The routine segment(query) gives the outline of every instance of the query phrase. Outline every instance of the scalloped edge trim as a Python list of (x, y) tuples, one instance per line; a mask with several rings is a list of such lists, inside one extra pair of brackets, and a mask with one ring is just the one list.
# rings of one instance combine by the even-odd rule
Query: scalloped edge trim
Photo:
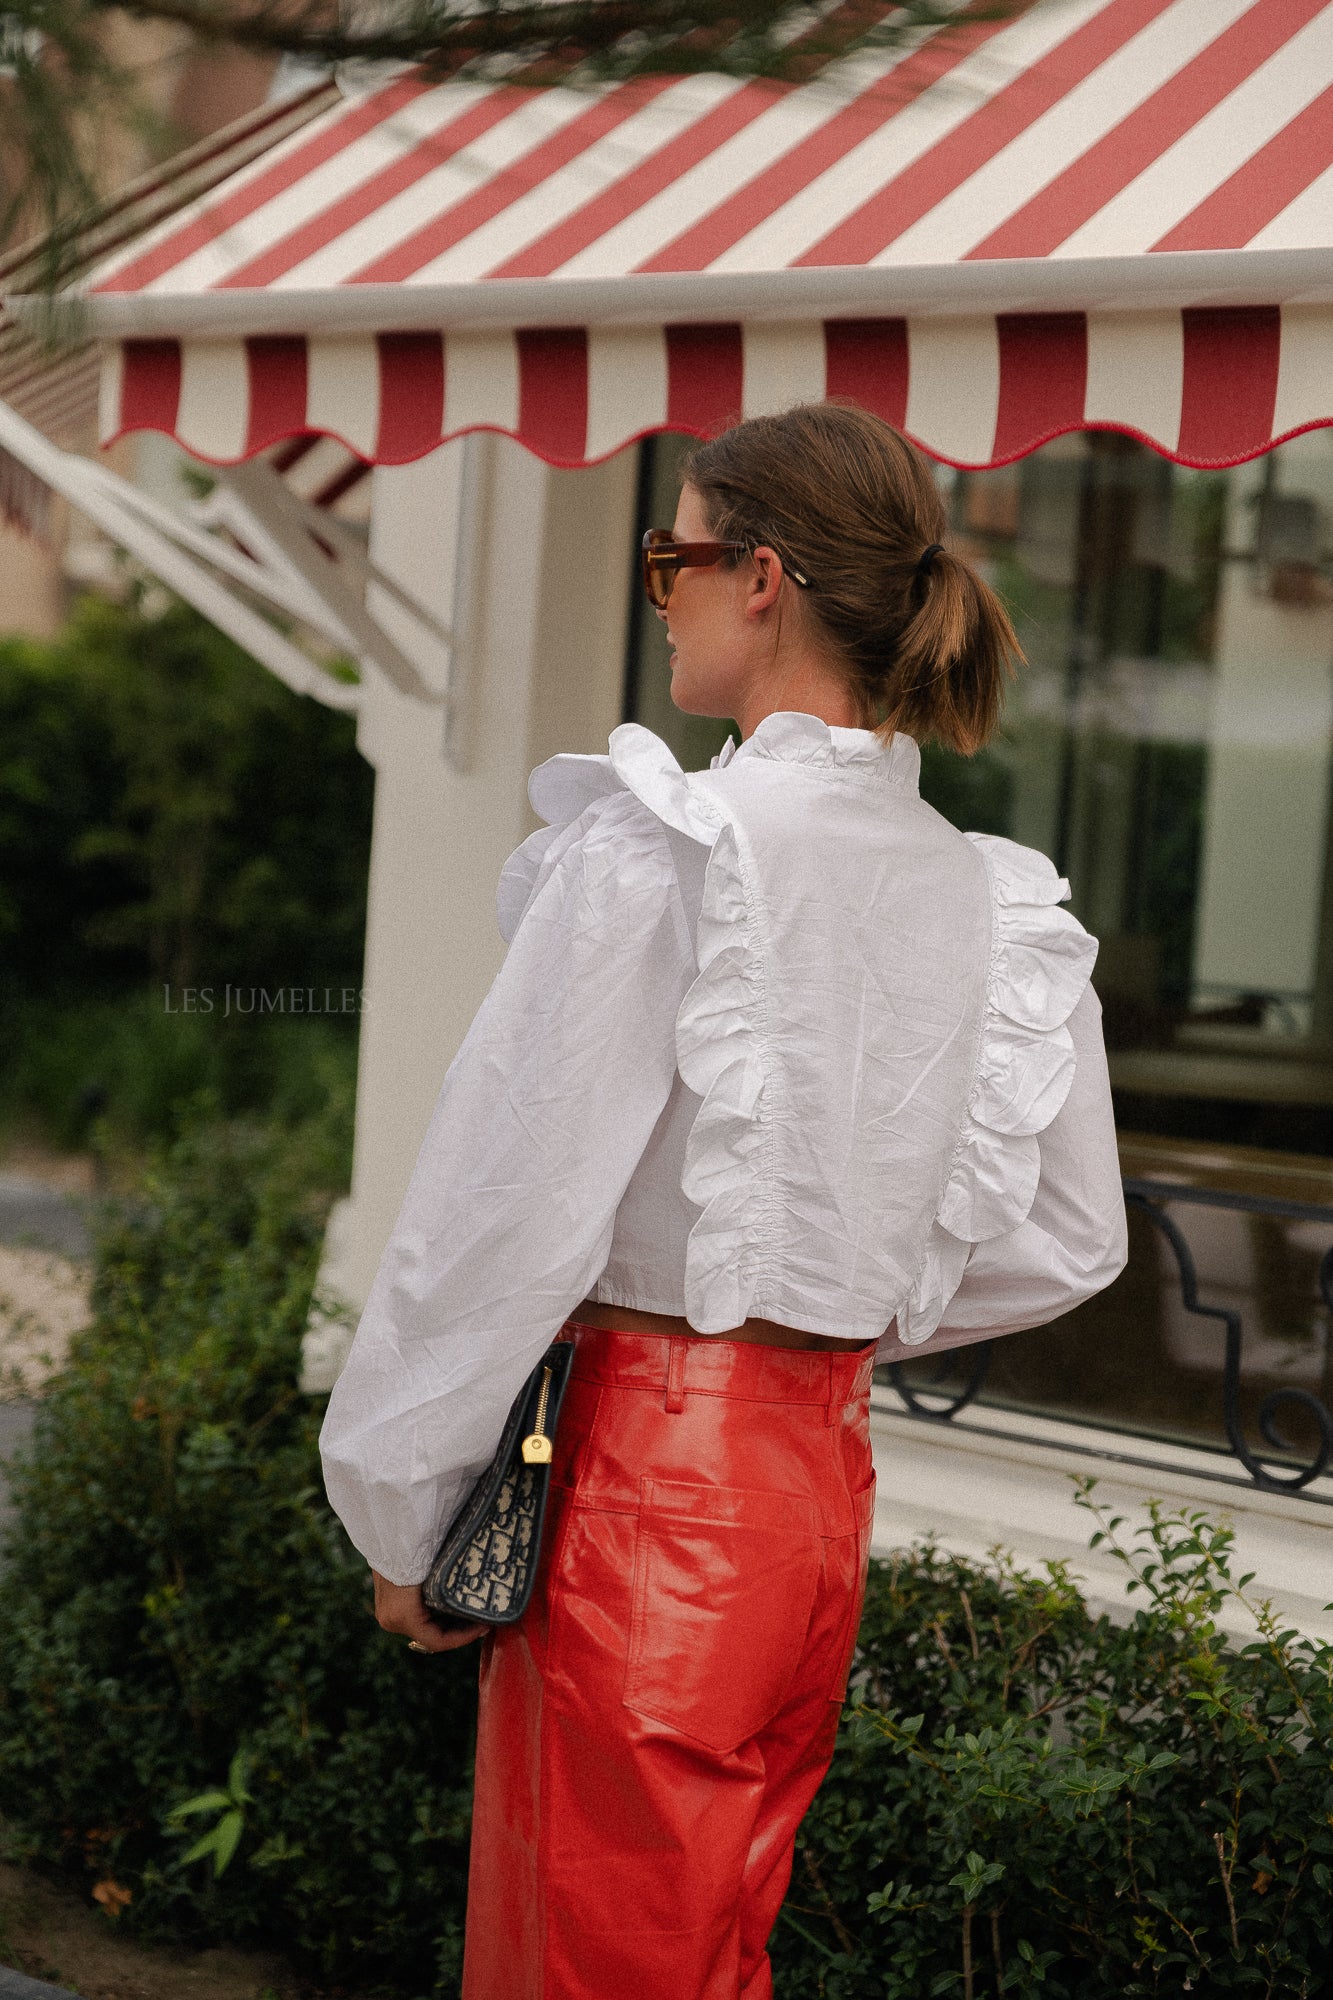
[(754, 942), (754, 910), (742, 867), (738, 829), (726, 820), (713, 844), (705, 874), (697, 937), (698, 972), (678, 1010), (676, 1026), (677, 1065), (683, 1081), (701, 1100), (686, 1142), (681, 1191), (700, 1210), (688, 1237), (684, 1288), (687, 1319), (698, 1332), (723, 1332), (750, 1317), (759, 1285), (765, 1182), (758, 1164), (770, 1144), (770, 1081), (765, 1056), (763, 966)]
[(974, 1073), (962, 1132), (911, 1294), (897, 1314), (898, 1342), (907, 1347), (922, 1345), (934, 1335), (961, 1281), (972, 1244), (1011, 1232), (1027, 1220), (1041, 1175), (1038, 1136), (1060, 1112), (1073, 1081), (1076, 1054), (1066, 1023), (1090, 981), (1098, 944), (1071, 913), (1058, 908), (1071, 891), (1045, 856), (999, 836), (966, 834), (985, 864), (992, 891), (993, 922), (985, 1005)]

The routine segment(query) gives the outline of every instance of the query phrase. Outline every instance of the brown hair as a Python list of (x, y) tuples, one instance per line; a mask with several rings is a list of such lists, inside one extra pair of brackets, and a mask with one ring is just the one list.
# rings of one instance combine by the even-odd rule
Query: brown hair
[[(896, 728), (970, 755), (987, 741), (998, 723), (1006, 678), (1023, 655), (1002, 602), (967, 559), (944, 546), (947, 515), (924, 457), (891, 425), (855, 406), (832, 401), (751, 419), (696, 447), (685, 463), (683, 477), (700, 495), (711, 532), (719, 539), (773, 547), (788, 568), (808, 577), (811, 587), (797, 591), (805, 613), (847, 671), (867, 724), (887, 734)], [(923, 558), (933, 543), (938, 551), (923, 565)]]

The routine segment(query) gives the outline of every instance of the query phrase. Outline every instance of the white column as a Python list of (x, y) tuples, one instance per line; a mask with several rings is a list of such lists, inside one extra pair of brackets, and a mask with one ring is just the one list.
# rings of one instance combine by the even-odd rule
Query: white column
[[(396, 1216), (445, 1071), (501, 961), (493, 896), (502, 862), (535, 823), (525, 794), (529, 769), (556, 750), (601, 750), (620, 715), (633, 522), (634, 460), (631, 452), (587, 472), (553, 472), (510, 439), (488, 437), (450, 445), (415, 466), (376, 470), (370, 555), (446, 625), (452, 623), (461, 512), (467, 505), (480, 540), (473, 630), (458, 635), (467, 674), (450, 734), (461, 769), (445, 757), (443, 712), (402, 696), (378, 674), (365, 690), (357, 741), (376, 771), (352, 1190), (330, 1218), (320, 1279), (320, 1294), (343, 1302), (343, 1322), (359, 1313)], [(306, 1336), (305, 1387), (330, 1387), (345, 1357), (351, 1325), (316, 1315)], [(444, 689), (449, 665), (444, 647), (383, 598), (374, 612), (436, 685)]]

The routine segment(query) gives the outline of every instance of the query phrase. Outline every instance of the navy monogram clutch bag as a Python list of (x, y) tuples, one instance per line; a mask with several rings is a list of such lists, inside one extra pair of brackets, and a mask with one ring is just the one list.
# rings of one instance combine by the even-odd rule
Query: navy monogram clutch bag
[(492, 1462), (480, 1475), (448, 1529), (422, 1587), (423, 1600), (437, 1623), (445, 1627), (476, 1622), (499, 1625), (517, 1622), (530, 1600), (539, 1557), (550, 1477), (553, 1437), (574, 1351), (572, 1342), (553, 1342), (513, 1403)]

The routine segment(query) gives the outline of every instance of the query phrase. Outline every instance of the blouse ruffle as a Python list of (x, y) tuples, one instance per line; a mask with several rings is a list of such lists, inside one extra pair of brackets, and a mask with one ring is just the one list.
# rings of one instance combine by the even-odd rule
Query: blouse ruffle
[[(546, 823), (521, 844), (502, 869), (496, 907), (503, 939), (510, 943), (538, 885), (575, 831), (585, 811), (618, 792), (631, 791), (673, 831), (710, 850), (727, 818), (711, 796), (695, 787), (662, 740), (639, 724), (623, 724), (610, 734), (608, 755), (561, 753), (534, 769), (528, 785), (531, 806)], [(915, 791), (920, 764), (919, 750), (911, 738), (899, 735), (886, 742), (869, 731), (835, 727), (802, 712), (778, 712), (765, 718), (745, 742), (718, 762), (753, 757), (854, 770)]]
[(623, 724), (610, 734), (608, 755), (558, 754), (533, 770), (529, 783), (529, 798), (534, 810), (547, 822), (520, 845), (503, 867), (497, 891), (497, 915), (502, 939), (511, 942), (538, 888), (570, 842), (582, 836), (584, 814), (613, 796), (632, 793), (672, 831), (710, 848), (724, 819), (711, 802), (690, 789), (689, 779), (663, 741), (639, 724)]
[(1026, 1220), (1036, 1194), (1040, 1170), (1039, 1135), (1059, 1113), (1074, 1079), (1075, 1053), (1067, 1022), (1090, 979), (1098, 945), (1071, 913), (1058, 907), (1070, 894), (1069, 885), (1042, 854), (995, 835), (967, 834), (986, 866), (992, 889), (993, 923), (986, 998), (975, 1071), (962, 1131), (912, 1293), (898, 1314), (898, 1340), (911, 1347), (933, 1336), (962, 1278), (971, 1245), (1015, 1230)]
[[(717, 801), (693, 786), (663, 741), (639, 725), (625, 724), (611, 734), (608, 756), (559, 755), (534, 770), (529, 786), (531, 805), (549, 822), (518, 849), (503, 869), (496, 901), (502, 933), (510, 941), (539, 886), (570, 840), (580, 838), (589, 812), (617, 793), (631, 792), (669, 828), (708, 853), (695, 943), (698, 970), (677, 1015), (677, 1063), (682, 1080), (701, 1100), (687, 1143), (680, 1190), (701, 1211), (690, 1232), (685, 1279), (686, 1316), (697, 1330), (723, 1332), (748, 1318), (760, 1270), (756, 1234), (758, 1160), (767, 1139), (759, 961), (753, 947), (751, 910), (740, 868), (735, 830)], [(760, 726), (813, 723), (827, 746), (832, 732), (813, 718), (782, 716)], [(802, 731), (816, 759), (822, 746)], [(784, 729), (784, 745), (790, 755), (791, 728)]]
[(681, 1185), (686, 1198), (701, 1210), (690, 1233), (685, 1276), (686, 1318), (700, 1332), (725, 1332), (751, 1316), (761, 1273), (760, 1245), (766, 1239), (773, 1191), (762, 1162), (771, 1137), (771, 1104), (762, 959), (755, 942), (753, 909), (742, 874), (736, 829), (726, 824), (714, 844), (706, 870), (697, 936), (698, 973), (676, 1016), (677, 1067), (684, 1082), (701, 1100), (686, 1145)]
[[(661, 739), (639, 725), (625, 724), (612, 733), (608, 756), (557, 755), (532, 773), (531, 804), (548, 823), (523, 843), (503, 869), (497, 900), (502, 935), (511, 940), (533, 896), (570, 841), (583, 837), (589, 813), (617, 794), (633, 793), (666, 827), (707, 853), (695, 947), (698, 972), (677, 1014), (677, 1061), (684, 1084), (701, 1099), (686, 1146), (681, 1192), (700, 1211), (690, 1235), (684, 1286), (687, 1318), (700, 1332), (723, 1332), (751, 1315), (762, 1283), (764, 1245), (782, 1237), (776, 1190), (763, 1168), (774, 1116), (764, 969), (736, 826), (715, 795), (691, 783)], [(1072, 914), (1060, 908), (1070, 888), (1042, 854), (997, 836), (968, 834), (990, 878), (992, 927), (984, 1009), (966, 1114), (910, 1292), (897, 1309), (898, 1341), (912, 1347), (931, 1339), (959, 1285), (972, 1245), (1019, 1228), (1033, 1206), (1040, 1170), (1038, 1136), (1058, 1114), (1072, 1083), (1076, 1057), (1067, 1022), (1091, 975), (1098, 945)], [(815, 764), (842, 763), (915, 788), (917, 752), (909, 738), (884, 742), (865, 731), (839, 730), (805, 714), (768, 717), (732, 758), (754, 755)]]

